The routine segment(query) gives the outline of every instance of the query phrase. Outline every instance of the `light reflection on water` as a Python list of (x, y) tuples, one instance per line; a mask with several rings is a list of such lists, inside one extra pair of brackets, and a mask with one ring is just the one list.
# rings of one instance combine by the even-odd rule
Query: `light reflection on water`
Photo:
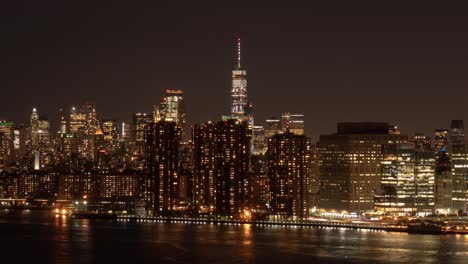
[(87, 263), (106, 262), (130, 263), (149, 262), (192, 263), (200, 262), (209, 263), (312, 263), (316, 262), (325, 263), (363, 263), (464, 263), (468, 256), (467, 249), (468, 235), (420, 235), (356, 230), (340, 228), (295, 228), (257, 227), (250, 225), (217, 225), (142, 223), (62, 218), (31, 212), (27, 214), (0, 216), (0, 253), (15, 252), (19, 246), (30, 253), (24, 256), (25, 260), (33, 261), (39, 258), (44, 262), (68, 263), (73, 262)]

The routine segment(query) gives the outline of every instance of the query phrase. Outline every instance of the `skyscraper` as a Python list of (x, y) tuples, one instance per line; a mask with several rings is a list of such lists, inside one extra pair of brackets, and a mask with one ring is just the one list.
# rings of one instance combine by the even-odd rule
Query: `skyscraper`
[(62, 134), (66, 134), (68, 131), (68, 123), (63, 110), (61, 107), (59, 110), (59, 129), (58, 133), (64, 135)]
[(13, 123), (5, 121), (0, 120), (0, 171), (2, 170), (4, 165), (13, 158), (14, 154), (13, 129)]
[(416, 183), (416, 209), (419, 214), (426, 215), (431, 214), (433, 211), (435, 203), (435, 157), (433, 151), (429, 150), (416, 150), (415, 161), (415, 170), (414, 174)]
[(449, 130), (444, 128), (434, 129), (434, 148), (436, 153), (440, 151), (440, 150), (444, 148), (446, 149), (448, 147), (449, 139), (448, 141), (449, 135)]
[(452, 206), (452, 185), (451, 160), (449, 155), (443, 146), (437, 153), (436, 157), (435, 178), (435, 209), (440, 212), (447, 213), (451, 210)]
[(302, 114), (296, 114), (284, 113), (282, 116), (282, 130), (283, 132), (287, 132), (299, 135), (303, 135), (304, 133), (304, 115)]
[(150, 124), (153, 120), (151, 116), (145, 113), (135, 113), (133, 116), (133, 131), (134, 139), (137, 144), (138, 145), (142, 144), (145, 140), (145, 127)]
[[(453, 143), (450, 145), (451, 151), (451, 161), (452, 169), (451, 167), (452, 183), (452, 210), (462, 210), (466, 211), (467, 208), (468, 196), (468, 144), (464, 143)], [(455, 139), (451, 137), (451, 140), (455, 140), (455, 142), (459, 142), (459, 138), (456, 137)]]
[(430, 151), (432, 150), (432, 146), (431, 137), (425, 135), (420, 133), (416, 133), (412, 138), (412, 142), (414, 143), (415, 147), (416, 150), (423, 151)]
[(164, 120), (169, 121), (173, 121), (183, 129), (184, 129), (186, 120), (185, 119), (185, 113), (183, 95), (183, 90), (165, 90), (165, 94), (162, 100), (162, 102), (159, 108), (160, 113), (164, 119)]
[(465, 137), (464, 130), (464, 124), (463, 120), (453, 120), (451, 121), (450, 132), (450, 144), (457, 144), (464, 143), (464, 135)]
[(265, 136), (266, 140), (267, 140), (276, 134), (282, 133), (282, 127), (281, 120), (277, 118), (273, 117), (266, 120), (266, 125), (264, 129), (265, 131)]
[(246, 78), (247, 74), (241, 65), (241, 39), (237, 37), (237, 63), (235, 68), (232, 72), (232, 84), (231, 97), (232, 101), (231, 114), (233, 116), (244, 116), (247, 104), (247, 82)]

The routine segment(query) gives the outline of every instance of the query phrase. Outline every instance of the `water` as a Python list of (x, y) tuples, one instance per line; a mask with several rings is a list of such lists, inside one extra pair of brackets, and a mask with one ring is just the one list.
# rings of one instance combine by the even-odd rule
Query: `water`
[(34, 262), (49, 263), (146, 263), (150, 262), (157, 263), (468, 263), (468, 236), (458, 235), (426, 235), (331, 228), (291, 228), (218, 225), (143, 223), (97, 220), (58, 218), (47, 212), (10, 211), (0, 213), (0, 259), (10, 259), (18, 263)]

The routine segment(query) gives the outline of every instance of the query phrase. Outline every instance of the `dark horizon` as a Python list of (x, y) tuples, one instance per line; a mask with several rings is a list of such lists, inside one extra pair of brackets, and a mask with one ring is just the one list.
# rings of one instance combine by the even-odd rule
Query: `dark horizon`
[(16, 122), (27, 122), (33, 107), (52, 118), (60, 107), (67, 109), (86, 100), (95, 102), (99, 117), (129, 120), (134, 112), (149, 112), (159, 101), (165, 89), (183, 89), (189, 124), (219, 119), (230, 110), (231, 71), (235, 65), (235, 40), (238, 35), (243, 41), (242, 60), (247, 72), (249, 100), (253, 102), (256, 122), (264, 123), (264, 119), (274, 116), (279, 117), (282, 112), (301, 113), (305, 115), (306, 133), (316, 141), (319, 134), (336, 133), (336, 123), (344, 121), (382, 121), (397, 125), (403, 133), (412, 134), (420, 131), (430, 136), (435, 128), (443, 127), (448, 128), (452, 119), (464, 119), (467, 92), (468, 32), (465, 6), (418, 5), (413, 3), (397, 4), (394, 0), (363, 5), (354, 3), (334, 4), (323, 3), (294, 6), (272, 4), (241, 6), (224, 5), (204, 6), (199, 3), (181, 6), (151, 2), (141, 6), (135, 3), (47, 4), (37, 2), (25, 3), (9, 3), (0, 11), (3, 40), (0, 44), (3, 61), (1, 71), (2, 102), (0, 116)]

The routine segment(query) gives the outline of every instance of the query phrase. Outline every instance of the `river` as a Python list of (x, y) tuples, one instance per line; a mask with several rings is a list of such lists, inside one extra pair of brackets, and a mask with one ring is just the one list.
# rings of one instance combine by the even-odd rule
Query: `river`
[(75, 219), (58, 217), (48, 212), (22, 211), (4, 211), (0, 215), (0, 258), (9, 259), (17, 263), (170, 263), (401, 263), (468, 263), (468, 235), (428, 235), (336, 228), (301, 228), (265, 227), (222, 225), (170, 223), (144, 223), (104, 220)]

